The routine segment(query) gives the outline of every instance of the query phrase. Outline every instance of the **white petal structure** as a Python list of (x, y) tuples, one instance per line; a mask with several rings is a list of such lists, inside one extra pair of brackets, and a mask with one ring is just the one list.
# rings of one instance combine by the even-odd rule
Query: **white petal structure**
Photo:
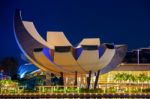
[(49, 32), (51, 31), (47, 32), (47, 41), (48, 45), (53, 46), (53, 48), (56, 46), (73, 46), (71, 44), (66, 37), (63, 32), (51, 32), (53, 31)]
[(126, 53), (127, 49), (128, 48), (124, 45), (115, 45), (115, 54), (112, 59), (110, 63), (104, 68), (101, 70), (101, 74), (107, 73), (108, 72), (114, 69), (118, 66), (119, 66), (119, 65), (122, 61), (122, 60)]
[[(48, 66), (44, 66), (39, 59), (35, 56), (37, 56), (37, 53), (34, 53), (35, 49), (43, 48), (47, 48), (51, 49), (51, 47), (47, 45), (49, 44), (39, 35), (39, 34), (36, 30), (32, 23), (33, 22), (28, 22), (22, 21), (21, 15), (20, 11), (17, 11), (14, 18), (14, 23), (15, 33), (15, 37), (20, 49), (31, 62), (41, 69), (48, 72), (51, 72), (49, 71), (54, 72), (52, 71), (55, 67), (55, 71), (59, 72), (60, 71), (67, 73), (69, 72), (64, 70), (60, 67), (61, 66), (56, 65), (49, 60), (49, 64), (50, 63)], [(42, 55), (41, 53), (40, 55)]]
[(100, 39), (98, 38), (86, 38), (81, 41), (77, 47), (73, 47), (72, 45), (66, 37), (63, 32), (55, 32), (51, 31), (47, 32), (47, 40), (44, 40), (37, 31), (33, 23), (28, 21), (23, 21), (21, 17), (20, 11), (16, 11), (16, 13), (14, 19), (15, 38), (21, 50), (28, 59), (34, 64), (41, 69), (45, 71), (50, 72), (57, 74), (61, 72), (65, 74), (73, 74), (78, 71), (78, 74), (88, 74), (90, 70), (93, 74), (94, 73), (100, 70), (101, 70), (101, 73), (105, 73), (108, 72), (118, 66), (121, 62), (124, 57), (127, 50), (127, 47), (124, 45), (103, 44), (100, 43)]
[(84, 69), (82, 69), (73, 56), (71, 52), (65, 52), (63, 53), (55, 52), (54, 57), (54, 62), (59, 65), (63, 67), (63, 68), (72, 72), (73, 74), (76, 70), (77, 71), (81, 73), (85, 73)]
[(100, 46), (100, 39), (98, 38), (84, 38), (79, 44), (77, 47), (78, 48), (82, 46), (83, 45), (95, 45)]
[(23, 24), (25, 28), (32, 37), (33, 38), (37, 41), (43, 45), (44, 45), (49, 48), (53, 48), (53, 46), (49, 45), (48, 42), (47, 42), (40, 36), (35, 27), (33, 23), (33, 22), (26, 21), (22, 21)]
[(44, 54), (42, 51), (38, 51), (40, 52), (34, 52), (33, 51), (34, 57), (36, 60), (37, 61), (41, 64), (42, 64), (43, 67), (48, 68), (51, 72), (56, 73), (61, 72), (63, 69), (60, 70), (60, 68), (58, 68), (51, 62), (50, 61)]
[(116, 50), (114, 49), (112, 49), (106, 48), (106, 50), (99, 60), (98, 63), (97, 67), (96, 65), (94, 69), (93, 67), (93, 71), (96, 71), (100, 69), (100, 70), (104, 68), (105, 67), (107, 67), (109, 63), (110, 63), (112, 59), (115, 54)]
[(98, 50), (83, 50), (77, 61), (82, 67), (84, 70), (89, 71), (93, 71), (94, 69), (94, 68), (98, 66), (99, 58)]

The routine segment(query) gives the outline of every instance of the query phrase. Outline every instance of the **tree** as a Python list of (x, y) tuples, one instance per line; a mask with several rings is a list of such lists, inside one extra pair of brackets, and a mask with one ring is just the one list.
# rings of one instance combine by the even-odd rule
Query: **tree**
[(13, 79), (13, 77), (16, 78), (18, 66), (18, 62), (16, 58), (12, 57), (7, 57), (3, 59), (0, 61), (1, 66), (4, 68), (4, 72), (8, 75), (10, 75)]
[(138, 76), (138, 80), (142, 82), (147, 81), (148, 81), (148, 77), (143, 73)]

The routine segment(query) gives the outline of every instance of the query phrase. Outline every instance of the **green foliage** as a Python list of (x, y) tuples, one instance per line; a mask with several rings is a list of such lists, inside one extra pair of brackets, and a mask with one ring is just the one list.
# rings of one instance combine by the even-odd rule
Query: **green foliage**
[(127, 81), (128, 80), (128, 76), (130, 76), (126, 73), (119, 73), (115, 75), (114, 80), (121, 82), (122, 81)]
[(13, 86), (19, 84), (15, 81), (11, 81), (13, 80), (5, 79), (7, 80), (0, 80), (0, 86)]
[(18, 82), (6, 79), (7, 80), (0, 80), (0, 92), (3, 93), (16, 93), (17, 92)]
[(112, 87), (111, 87), (107, 89), (106, 88), (106, 92), (111, 93), (116, 93), (117, 91), (117, 89)]
[(72, 92), (77, 92), (78, 90), (78, 88), (67, 88), (66, 91), (67, 93)]
[(59, 93), (63, 93), (64, 92), (64, 88), (58, 88), (54, 90), (54, 92)]
[(141, 81), (139, 82), (150, 81), (150, 77), (149, 77), (143, 73), (135, 76), (135, 75), (130, 74), (126, 73), (119, 73), (114, 76), (114, 80), (120, 82), (128, 81), (131, 82), (131, 81), (134, 82)]
[(141, 92), (141, 89), (137, 88), (139, 89), (131, 88), (133, 89), (127, 89), (123, 91), (126, 93), (130, 93), (128, 92), (135, 93)]
[(147, 81), (149, 81), (149, 77), (143, 73), (138, 76), (138, 80), (142, 82)]

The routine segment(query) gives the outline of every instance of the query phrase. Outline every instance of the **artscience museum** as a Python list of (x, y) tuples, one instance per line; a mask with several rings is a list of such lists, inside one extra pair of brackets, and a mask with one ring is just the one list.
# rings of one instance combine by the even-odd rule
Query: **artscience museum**
[(42, 71), (49, 73), (53, 73), (54, 74), (62, 77), (64, 81), (64, 84), (67, 84), (67, 81), (70, 77), (76, 86), (78, 83), (82, 83), (86, 84), (88, 89), (90, 86), (91, 79), (94, 75), (94, 88), (96, 88), (98, 81), (99, 75), (106, 73), (116, 68), (122, 61), (127, 51), (127, 46), (125, 45), (119, 44), (121, 45), (116, 45), (108, 43), (101, 43), (101, 42), (100, 38), (85, 38), (77, 45), (79, 46), (73, 46), (66, 37), (64, 33), (63, 32), (55, 31), (48, 31), (47, 34), (47, 38), (46, 40), (42, 38), (31, 21), (25, 21), (21, 16), (21, 11), (17, 10), (15, 14), (14, 21), (15, 37), (19, 47), (24, 55), (28, 58), (28, 60), (36, 66)]

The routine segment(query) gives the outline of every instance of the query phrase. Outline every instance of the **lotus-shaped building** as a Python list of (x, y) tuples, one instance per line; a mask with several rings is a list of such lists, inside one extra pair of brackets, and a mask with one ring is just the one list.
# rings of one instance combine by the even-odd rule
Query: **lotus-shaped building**
[[(57, 75), (58, 73), (58, 75), (63, 73), (64, 76), (71, 75), (82, 75), (89, 75), (89, 78), (91, 77), (91, 74), (97, 74), (96, 80), (98, 80), (98, 75), (101, 74), (106, 73), (110, 71), (120, 64), (125, 55), (127, 48), (125, 45), (115, 45), (113, 44), (101, 43), (99, 38), (86, 38), (81, 41), (77, 47), (72, 46), (70, 42), (68, 41), (63, 32), (55, 32), (51, 31), (47, 32), (47, 40), (45, 40), (40, 36), (35, 27), (33, 23), (28, 21), (24, 21), (22, 20), (20, 11), (16, 11), (14, 19), (15, 38), (21, 50), (30, 61), (39, 68), (44, 71), (53, 73)], [(90, 82), (90, 79), (87, 81)]]

